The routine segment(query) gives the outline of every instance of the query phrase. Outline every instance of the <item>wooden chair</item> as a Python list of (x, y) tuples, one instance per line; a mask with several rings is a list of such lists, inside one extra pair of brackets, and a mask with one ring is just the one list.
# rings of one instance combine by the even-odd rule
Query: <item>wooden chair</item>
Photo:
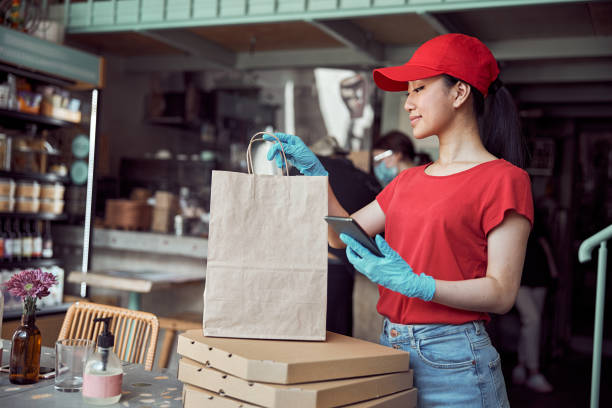
[(168, 317), (159, 317), (159, 321), (160, 329), (163, 330), (163, 339), (162, 344), (157, 362), (158, 367), (160, 370), (168, 367), (168, 363), (170, 359), (172, 349), (173, 349), (176, 342), (176, 333), (194, 329), (202, 329), (202, 313), (182, 313), (181, 315)]
[(103, 323), (93, 323), (93, 318), (104, 317), (113, 317), (109, 328), (115, 337), (114, 351), (121, 360), (134, 363), (143, 364), (146, 370), (150, 371), (153, 366), (159, 330), (159, 324), (158, 319), (154, 314), (117, 307), (85, 302), (77, 302), (70, 306), (64, 319), (58, 339), (88, 339), (96, 341), (103, 328)]

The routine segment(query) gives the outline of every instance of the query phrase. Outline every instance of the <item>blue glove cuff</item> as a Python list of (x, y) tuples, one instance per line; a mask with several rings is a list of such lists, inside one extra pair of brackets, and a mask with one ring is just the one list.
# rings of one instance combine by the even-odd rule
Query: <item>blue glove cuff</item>
[(418, 297), (425, 301), (431, 301), (435, 293), (435, 280), (433, 277), (429, 276), (424, 273), (421, 273), (418, 280), (419, 284), (416, 290), (416, 297)]
[(328, 173), (321, 164), (317, 166), (313, 166), (315, 167), (311, 170), (309, 169), (305, 171), (305, 175), (312, 176), (328, 176)]

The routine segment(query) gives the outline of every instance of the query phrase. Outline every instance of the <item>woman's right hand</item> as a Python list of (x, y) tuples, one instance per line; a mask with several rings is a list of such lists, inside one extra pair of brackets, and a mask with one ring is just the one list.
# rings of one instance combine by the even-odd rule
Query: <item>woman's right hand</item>
[[(284, 163), (281, 151), (281, 145), (287, 158), (303, 175), (310, 176), (327, 176), (328, 173), (314, 153), (309, 149), (299, 137), (294, 135), (277, 132), (274, 134), (279, 140), (268, 134), (263, 135), (264, 140), (276, 142), (269, 150), (267, 156), (267, 160), (275, 160), (278, 167), (283, 169)], [(280, 145), (278, 142), (280, 139)]]

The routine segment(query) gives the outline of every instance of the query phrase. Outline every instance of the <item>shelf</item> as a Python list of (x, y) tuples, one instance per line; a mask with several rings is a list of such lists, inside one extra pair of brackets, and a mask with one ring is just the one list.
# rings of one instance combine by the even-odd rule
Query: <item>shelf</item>
[(69, 183), (70, 180), (68, 176), (63, 176), (55, 174), (28, 173), (20, 172), (16, 172), (0, 170), (0, 178), (9, 178), (19, 180), (23, 179), (40, 181), (41, 182), (50, 182), (54, 183), (56, 182), (65, 183)]
[(4, 109), (0, 109), (0, 121), (6, 122), (7, 121), (12, 121), (20, 123), (21, 128), (24, 122), (34, 123), (46, 127), (56, 128), (59, 127), (67, 127), (77, 125), (76, 123), (61, 120), (50, 117), (39, 115), (35, 115), (17, 111)]
[(44, 267), (49, 267), (60, 264), (60, 260), (55, 258), (38, 258), (36, 259), (32, 259), (17, 261), (0, 261), (0, 269), (24, 269)]
[(17, 218), (31, 220), (43, 220), (58, 221), (67, 219), (67, 215), (65, 214), (38, 213), (29, 213), (7, 212), (0, 212), (0, 218)]
[(187, 122), (184, 118), (180, 117), (154, 117), (146, 120), (145, 123), (152, 126), (161, 126), (175, 128), (185, 130), (200, 131), (201, 127), (204, 122), (196, 121), (198, 122)]
[[(40, 316), (52, 314), (65, 313), (72, 304), (73, 303), (63, 303), (58, 305), (48, 306), (44, 306), (36, 312), (37, 317)], [(8, 321), (9, 320), (15, 320), (20, 318), (22, 314), (22, 308), (17, 309), (6, 309), (4, 312), (4, 319)]]

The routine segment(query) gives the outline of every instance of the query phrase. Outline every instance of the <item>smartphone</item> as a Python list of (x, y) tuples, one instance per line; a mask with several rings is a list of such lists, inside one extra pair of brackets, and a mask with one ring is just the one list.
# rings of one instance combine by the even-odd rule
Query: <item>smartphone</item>
[(54, 378), (56, 374), (55, 369), (51, 367), (47, 367), (41, 366), (39, 370), (39, 378), (43, 379), (47, 379)]
[(383, 255), (378, 248), (373, 238), (368, 235), (353, 218), (347, 217), (325, 216), (324, 218), (329, 225), (339, 234), (344, 233), (356, 240), (378, 257), (383, 257)]
[[(47, 379), (54, 378), (55, 376), (55, 369), (51, 367), (47, 367), (41, 366), (39, 370), (39, 378), (42, 379)], [(4, 372), (8, 373), (9, 371), (9, 365), (5, 365), (1, 367), (0, 368), (0, 372)]]

